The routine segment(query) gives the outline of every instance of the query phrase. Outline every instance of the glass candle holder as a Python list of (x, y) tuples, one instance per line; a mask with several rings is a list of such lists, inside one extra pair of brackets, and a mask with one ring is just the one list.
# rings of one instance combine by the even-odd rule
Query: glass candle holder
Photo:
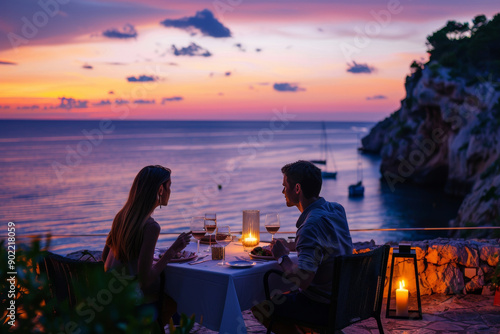
[(242, 232), (242, 236), (241, 241), (244, 247), (250, 247), (257, 246), (260, 241), (260, 210), (244, 210), (243, 213)]

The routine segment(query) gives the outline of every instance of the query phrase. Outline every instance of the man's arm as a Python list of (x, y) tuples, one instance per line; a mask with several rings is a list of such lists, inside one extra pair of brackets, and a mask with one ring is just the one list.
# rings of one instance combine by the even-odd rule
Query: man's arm
[(315, 273), (310, 271), (302, 270), (288, 257), (289, 251), (285, 245), (283, 244), (281, 240), (276, 240), (271, 243), (271, 250), (276, 260), (284, 256), (281, 266), (287, 278), (298, 287), (303, 290), (307, 288), (313, 280)]

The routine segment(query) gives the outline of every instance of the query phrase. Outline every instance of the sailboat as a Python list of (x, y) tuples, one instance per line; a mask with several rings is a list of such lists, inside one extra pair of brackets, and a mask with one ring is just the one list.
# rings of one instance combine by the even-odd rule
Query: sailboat
[(348, 188), (349, 193), (349, 197), (363, 197), (364, 195), (364, 187), (362, 183), (363, 175), (362, 164), (361, 159), (359, 153), (357, 155), (357, 178), (358, 182), (355, 184), (350, 185)]
[[(330, 149), (328, 145), (327, 135), (326, 130), (325, 122), (322, 122), (322, 127), (321, 144), (320, 143), (321, 150), (320, 160), (310, 160), (313, 164), (324, 166), (324, 168), (322, 171), (322, 178), (327, 179), (336, 179), (337, 175), (337, 169), (333, 158), (333, 154)], [(329, 165), (328, 162), (329, 160), (333, 166), (333, 170), (327, 170)]]

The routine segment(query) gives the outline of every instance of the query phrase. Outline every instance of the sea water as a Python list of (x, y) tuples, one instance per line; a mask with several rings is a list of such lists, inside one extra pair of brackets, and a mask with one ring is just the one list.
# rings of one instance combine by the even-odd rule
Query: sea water
[[(160, 164), (172, 169), (172, 193), (168, 206), (156, 209), (153, 216), (162, 227), (162, 232), (177, 233), (189, 230), (190, 217), (216, 211), (219, 224), (230, 225), (233, 230), (241, 230), (242, 210), (260, 209), (262, 232), (266, 213), (277, 212), (281, 219), (281, 230), (290, 232), (276, 237), (292, 235), (300, 212), (295, 207), (287, 208), (283, 193), (281, 166), (300, 159), (311, 160), (320, 158), (322, 126), (319, 122), (228, 121), (35, 121), (1, 120), (0, 128), (0, 225), (5, 227), (0, 235), (7, 235), (7, 222), (15, 221), (17, 236), (53, 234), (51, 250), (63, 254), (79, 249), (102, 250), (106, 237), (96, 235), (108, 233), (114, 216), (126, 201), (133, 179), (140, 169), (147, 165)], [(333, 154), (328, 167), (338, 171), (337, 179), (324, 179), (321, 194), (326, 200), (339, 202), (345, 207), (350, 229), (362, 229), (445, 226), (456, 214), (460, 201), (446, 197), (439, 189), (428, 189), (400, 183), (393, 192), (382, 179), (379, 171), (380, 157), (358, 154), (359, 140), (375, 123), (361, 122), (325, 122), (328, 144)], [(410, 232), (353, 232), (353, 241), (375, 240), (377, 244), (392, 241), (425, 239), (446, 233)], [(356, 199), (348, 199), (348, 186), (357, 182), (360, 170), (365, 188), (365, 197)], [(166, 234), (160, 236), (160, 243), (167, 244), (176, 235)], [(264, 232), (260, 239), (270, 239), (270, 235)], [(60, 235), (75, 235), (71, 237), (56, 237)], [(356, 167), (360, 161), (361, 170)]]

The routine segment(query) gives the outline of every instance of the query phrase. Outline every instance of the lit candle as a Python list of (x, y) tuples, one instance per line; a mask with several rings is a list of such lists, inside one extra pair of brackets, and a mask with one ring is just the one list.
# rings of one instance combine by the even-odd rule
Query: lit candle
[(407, 289), (404, 289), (404, 280), (400, 282), (399, 281), (400, 287), (400, 288), (396, 290), (396, 316), (407, 317), (408, 315), (408, 302), (409, 294)]
[(243, 243), (244, 246), (256, 246), (258, 243), (256, 238), (251, 236), (253, 235), (250, 232), (249, 236), (244, 238), (242, 243)]

